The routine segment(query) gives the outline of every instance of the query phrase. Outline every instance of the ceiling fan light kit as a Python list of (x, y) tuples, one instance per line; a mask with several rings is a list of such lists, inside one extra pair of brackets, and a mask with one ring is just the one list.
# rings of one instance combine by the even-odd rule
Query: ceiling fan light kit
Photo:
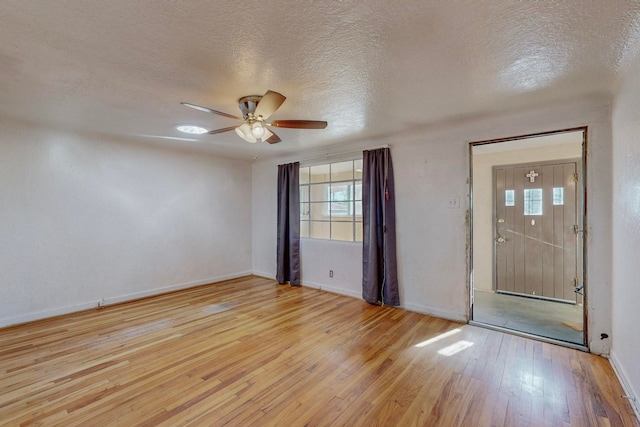
[(184, 102), (180, 104), (200, 111), (207, 112), (242, 121), (241, 125), (208, 131), (196, 126), (177, 126), (178, 131), (195, 134), (200, 134), (204, 133), (215, 134), (234, 130), (241, 138), (250, 143), (265, 141), (271, 144), (277, 143), (281, 141), (279, 137), (266, 126), (303, 129), (324, 129), (327, 125), (327, 121), (295, 120), (275, 120), (271, 122), (266, 121), (282, 104), (287, 99), (282, 94), (272, 91), (268, 91), (264, 96), (254, 95), (246, 96), (239, 99), (239, 107), (242, 113), (242, 118), (233, 115), (192, 104)]
[(256, 143), (257, 139), (252, 135), (251, 126), (247, 123), (243, 123), (243, 124), (235, 128), (236, 133), (242, 138), (246, 141), (250, 143)]

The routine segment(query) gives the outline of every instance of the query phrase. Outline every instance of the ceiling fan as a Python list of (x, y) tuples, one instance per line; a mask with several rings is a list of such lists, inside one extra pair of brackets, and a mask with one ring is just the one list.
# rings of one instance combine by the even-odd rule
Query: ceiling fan
[(263, 96), (256, 95), (246, 96), (239, 99), (239, 107), (242, 112), (242, 117), (236, 116), (204, 107), (184, 102), (180, 104), (200, 111), (207, 112), (238, 120), (243, 122), (241, 125), (228, 127), (204, 132), (202, 133), (215, 134), (235, 130), (238, 135), (246, 141), (252, 143), (263, 141), (273, 144), (280, 142), (281, 140), (274, 132), (267, 127), (307, 129), (324, 129), (327, 125), (327, 121), (295, 120), (273, 120), (269, 122), (267, 120), (283, 103), (287, 98), (281, 94), (270, 90)]

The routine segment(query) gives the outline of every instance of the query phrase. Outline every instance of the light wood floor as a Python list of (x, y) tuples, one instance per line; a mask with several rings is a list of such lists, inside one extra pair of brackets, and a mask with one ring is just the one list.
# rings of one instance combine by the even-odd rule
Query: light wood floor
[(0, 425), (89, 426), (177, 426), (181, 425), (380, 426), (639, 426), (607, 360), (593, 355), (524, 338), (387, 307), (372, 306), (360, 300), (305, 288), (282, 287), (262, 278), (248, 277), (130, 303), (0, 330)]

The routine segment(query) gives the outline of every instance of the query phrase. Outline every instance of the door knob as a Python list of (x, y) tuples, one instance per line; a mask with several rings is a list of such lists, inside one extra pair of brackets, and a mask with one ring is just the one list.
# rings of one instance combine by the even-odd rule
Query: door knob
[(502, 237), (500, 235), (497, 239), (496, 237), (496, 242), (499, 244), (506, 242), (504, 241), (506, 240)]

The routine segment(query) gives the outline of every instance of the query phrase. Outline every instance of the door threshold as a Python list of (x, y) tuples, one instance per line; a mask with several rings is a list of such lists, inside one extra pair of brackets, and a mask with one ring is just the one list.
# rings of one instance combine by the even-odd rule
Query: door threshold
[(496, 290), (495, 293), (499, 294), (515, 296), (532, 299), (538, 300), (542, 300), (547, 301), (573, 305), (579, 305), (576, 301), (556, 298), (539, 295), (534, 295), (522, 293), (507, 291), (500, 290)]
[(471, 325), (493, 330), (535, 340), (558, 345), (582, 351), (589, 352), (589, 348), (584, 345), (577, 344), (569, 342), (546, 337), (515, 330), (502, 327), (486, 323), (470, 320), (468, 323)]

